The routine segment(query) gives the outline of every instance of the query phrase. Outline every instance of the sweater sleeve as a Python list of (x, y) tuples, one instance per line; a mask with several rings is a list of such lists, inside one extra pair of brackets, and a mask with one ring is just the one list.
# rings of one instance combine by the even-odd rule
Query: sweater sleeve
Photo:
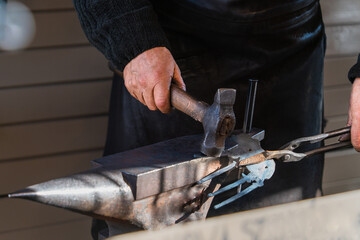
[(106, 58), (114, 64), (121, 72), (127, 64), (129, 62), (139, 54), (149, 49), (156, 47), (166, 47), (170, 50), (170, 45), (162, 29), (157, 20), (157, 17), (150, 2), (146, 0), (73, 0), (82, 27), (89, 41), (99, 50), (104, 54)]
[(357, 63), (351, 68), (348, 74), (348, 76), (349, 80), (353, 83), (355, 79), (356, 78), (360, 78), (360, 54), (359, 54)]

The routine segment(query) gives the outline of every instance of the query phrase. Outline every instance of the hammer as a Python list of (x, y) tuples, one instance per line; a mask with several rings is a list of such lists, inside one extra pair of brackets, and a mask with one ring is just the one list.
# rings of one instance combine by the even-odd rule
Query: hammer
[[(204, 132), (204, 138), (201, 145), (201, 152), (208, 156), (215, 157), (219, 157), (224, 149), (226, 138), (233, 132), (236, 122), (233, 107), (235, 101), (236, 93), (236, 89), (222, 88), (218, 89), (215, 95), (213, 104), (211, 105), (197, 100), (181, 89), (174, 84), (171, 84), (170, 91), (170, 97), (171, 105), (176, 109), (184, 113), (203, 124)], [(109, 67), (112, 71), (120, 76), (124, 76), (122, 72), (115, 68), (113, 64), (109, 63)]]

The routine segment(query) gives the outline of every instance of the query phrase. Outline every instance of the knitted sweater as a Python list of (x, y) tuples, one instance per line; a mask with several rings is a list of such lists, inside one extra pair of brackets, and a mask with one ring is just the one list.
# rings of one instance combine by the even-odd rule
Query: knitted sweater
[[(230, 45), (224, 39), (233, 38), (240, 35), (246, 40), (248, 35), (268, 33), (275, 34), (285, 28), (290, 28), (309, 17), (314, 5), (319, 0), (264, 0), (260, 1), (250, 0), (73, 0), (83, 29), (89, 41), (103, 53), (107, 59), (113, 63), (118, 69), (123, 70), (127, 63), (141, 53), (149, 49), (162, 46), (172, 50), (163, 29), (165, 28), (201, 38), (206, 41), (212, 39), (214, 43), (223, 41), (222, 46)], [(302, 11), (301, 16), (291, 14), (298, 11)], [(159, 25), (158, 15), (161, 21)], [(175, 25), (176, 29), (170, 29)], [(234, 41), (236, 43), (240, 45), (239, 41)]]
[(111, 61), (115, 66), (122, 71), (126, 64), (139, 54), (154, 47), (164, 46), (170, 49), (169, 43), (162, 29), (157, 20), (157, 17), (150, 2), (145, 0), (74, 0), (74, 4), (76, 9), (83, 29), (89, 41), (103, 53), (107, 59)]

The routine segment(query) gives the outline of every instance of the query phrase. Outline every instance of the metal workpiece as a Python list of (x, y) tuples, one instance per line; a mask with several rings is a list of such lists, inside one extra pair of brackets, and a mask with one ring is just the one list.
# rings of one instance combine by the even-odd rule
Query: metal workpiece
[(249, 79), (249, 86), (247, 98), (245, 113), (244, 117), (243, 128), (243, 132), (246, 133), (250, 132), (252, 128), (253, 117), (254, 113), (255, 104), (257, 88), (258, 80)]

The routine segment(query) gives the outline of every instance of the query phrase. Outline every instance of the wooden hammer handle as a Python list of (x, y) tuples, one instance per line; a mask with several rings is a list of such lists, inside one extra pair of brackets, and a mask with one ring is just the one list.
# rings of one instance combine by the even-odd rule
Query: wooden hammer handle
[(200, 122), (202, 122), (204, 116), (206, 111), (209, 106), (207, 103), (200, 101), (197, 100), (181, 89), (174, 84), (171, 84), (170, 90), (171, 100), (171, 105), (177, 109), (178, 110), (188, 115), (194, 119)]
[[(209, 105), (204, 102), (200, 101), (198, 101), (181, 89), (174, 84), (171, 84), (170, 91), (171, 101), (171, 105), (178, 110), (186, 114), (196, 120), (200, 122), (202, 122), (202, 120)], [(109, 68), (116, 74), (122, 77), (123, 77), (123, 73), (119, 70), (115, 68), (113, 64), (109, 62)]]

